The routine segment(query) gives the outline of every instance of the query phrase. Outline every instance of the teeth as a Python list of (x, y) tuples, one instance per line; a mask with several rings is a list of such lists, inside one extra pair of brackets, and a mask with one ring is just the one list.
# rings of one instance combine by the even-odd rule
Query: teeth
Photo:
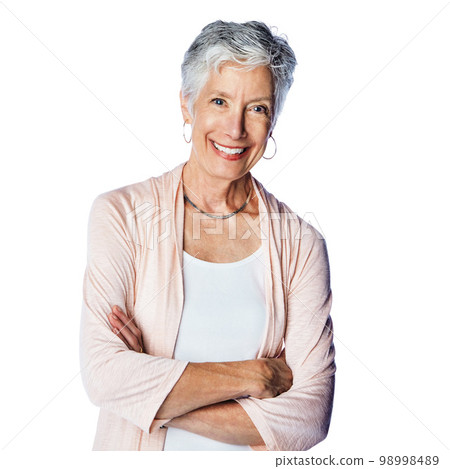
[(218, 150), (231, 155), (244, 153), (243, 152), (245, 151), (245, 148), (235, 148), (231, 149), (231, 148), (224, 147), (220, 145), (215, 142), (213, 142), (214, 147)]

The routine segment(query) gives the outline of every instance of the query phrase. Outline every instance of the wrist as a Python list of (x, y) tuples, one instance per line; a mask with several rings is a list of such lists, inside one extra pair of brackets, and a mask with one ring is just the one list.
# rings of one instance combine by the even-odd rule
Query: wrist
[(249, 360), (237, 362), (232, 362), (237, 369), (237, 376), (240, 380), (239, 385), (239, 395), (233, 397), (236, 398), (246, 398), (258, 393), (261, 385), (257, 370), (257, 366), (259, 365), (257, 358), (253, 360)]

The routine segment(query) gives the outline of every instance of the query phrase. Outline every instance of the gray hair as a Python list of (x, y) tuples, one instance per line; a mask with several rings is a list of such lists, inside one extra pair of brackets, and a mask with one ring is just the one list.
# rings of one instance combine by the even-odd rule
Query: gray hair
[(274, 100), (272, 112), (272, 125), (274, 125), (283, 107), (286, 96), (293, 82), (293, 73), (297, 62), (293, 51), (285, 38), (274, 34), (266, 24), (256, 21), (241, 23), (225, 22), (219, 20), (205, 26), (186, 52), (181, 68), (182, 74), (182, 93), (188, 100), (189, 110), (192, 115), (193, 105), (201, 90), (207, 81), (209, 73), (213, 68), (216, 72), (224, 62), (234, 62), (248, 69), (252, 69), (258, 66), (267, 66), (272, 75), (274, 90)]

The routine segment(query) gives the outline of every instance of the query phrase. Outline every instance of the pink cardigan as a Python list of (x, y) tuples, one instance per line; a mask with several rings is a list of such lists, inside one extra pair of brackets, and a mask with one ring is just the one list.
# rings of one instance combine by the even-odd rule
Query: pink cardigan
[[(182, 269), (184, 202), (181, 181), (183, 162), (170, 172), (99, 195), (93, 202), (89, 220), (87, 265), (84, 278), (80, 342), (81, 375), (89, 398), (100, 410), (93, 450), (163, 450), (166, 430), (160, 427), (165, 421), (155, 420), (155, 414), (189, 363), (172, 359), (183, 307), (183, 276)], [(294, 380), (292, 388), (277, 397), (268, 399), (242, 398), (236, 400), (248, 414), (263, 438), (265, 445), (252, 449), (283, 450), (306, 450), (324, 439), (328, 431), (333, 400), (335, 371), (332, 323), (329, 315), (332, 299), (326, 243), (319, 233), (271, 194), (252, 176), (253, 186), (259, 202), (264, 265), (266, 280), (267, 323), (265, 336), (257, 358), (278, 356), (285, 344), (287, 365), (292, 369)], [(145, 354), (130, 351), (112, 331), (107, 316), (115, 303), (132, 315), (143, 334)]]

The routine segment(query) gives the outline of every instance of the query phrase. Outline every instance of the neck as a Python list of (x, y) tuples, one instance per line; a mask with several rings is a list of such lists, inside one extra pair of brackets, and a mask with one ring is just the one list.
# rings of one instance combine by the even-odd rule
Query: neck
[(220, 213), (224, 214), (232, 212), (242, 206), (246, 199), (250, 190), (251, 186), (250, 174), (246, 174), (240, 178), (232, 181), (221, 178), (215, 177), (198, 168), (189, 160), (183, 169), (182, 177), (184, 185), (184, 191), (191, 201), (204, 211), (210, 213)]

